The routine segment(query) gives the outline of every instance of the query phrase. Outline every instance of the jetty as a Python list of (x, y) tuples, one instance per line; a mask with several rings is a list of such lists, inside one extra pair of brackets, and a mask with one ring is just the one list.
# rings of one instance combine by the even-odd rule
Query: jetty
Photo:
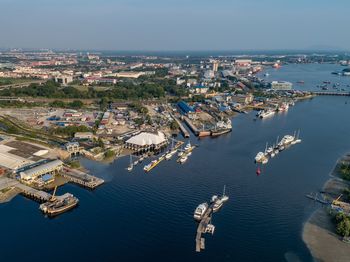
[(179, 126), (179, 128), (184, 138), (189, 138), (190, 136), (189, 132), (187, 130), (183, 125), (179, 119), (172, 114), (171, 113), (172, 118), (176, 121)]
[(315, 201), (325, 205), (329, 205), (332, 204), (328, 201), (323, 198), (325, 197), (322, 197), (322, 194), (320, 198), (318, 195), (318, 193), (311, 193), (306, 195), (304, 195), (308, 198)]
[(64, 167), (64, 171), (60, 174), (69, 181), (76, 184), (86, 187), (90, 189), (94, 189), (104, 183), (104, 180), (91, 175), (81, 171), (75, 169), (71, 169), (67, 167)]

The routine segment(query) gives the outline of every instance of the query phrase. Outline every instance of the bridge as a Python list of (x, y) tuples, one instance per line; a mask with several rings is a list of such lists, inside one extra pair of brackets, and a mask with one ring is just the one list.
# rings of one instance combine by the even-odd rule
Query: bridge
[(336, 92), (330, 91), (312, 91), (314, 92), (310, 92), (315, 95), (331, 96), (350, 96), (350, 92), (338, 92), (334, 91)]

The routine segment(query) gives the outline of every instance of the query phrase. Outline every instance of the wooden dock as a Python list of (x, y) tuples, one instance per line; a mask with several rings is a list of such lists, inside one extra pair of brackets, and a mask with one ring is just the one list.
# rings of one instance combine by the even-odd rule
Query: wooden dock
[(28, 186), (21, 183), (17, 183), (16, 187), (21, 190), (21, 194), (27, 197), (40, 202), (45, 202), (50, 200), (52, 196), (52, 195), (46, 192), (38, 190)]
[(88, 174), (78, 170), (67, 168), (69, 167), (64, 167), (64, 170), (61, 174), (62, 176), (71, 182), (72, 182), (87, 188), (94, 189), (100, 185), (104, 183), (104, 180)]
[(203, 217), (199, 223), (197, 230), (196, 239), (196, 252), (200, 252), (205, 249), (205, 239), (201, 237), (203, 233), (206, 233), (206, 230), (207, 226), (210, 222), (212, 216), (213, 210), (211, 206), (206, 210), (206, 211)]

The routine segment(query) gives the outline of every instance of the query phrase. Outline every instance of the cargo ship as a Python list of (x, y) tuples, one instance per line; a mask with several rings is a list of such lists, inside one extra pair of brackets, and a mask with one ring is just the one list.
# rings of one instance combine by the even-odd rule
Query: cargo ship
[(61, 196), (57, 197), (53, 196), (50, 201), (47, 202), (40, 205), (39, 208), (43, 213), (48, 215), (51, 216), (55, 216), (65, 212), (73, 208), (78, 204), (79, 200), (71, 194), (67, 193)]

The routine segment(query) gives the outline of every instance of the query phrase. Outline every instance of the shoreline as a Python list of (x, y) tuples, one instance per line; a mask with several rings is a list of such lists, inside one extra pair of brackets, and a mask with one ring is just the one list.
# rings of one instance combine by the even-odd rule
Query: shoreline
[[(302, 237), (303, 241), (306, 245), (315, 261), (330, 262), (343, 262), (349, 261), (350, 255), (350, 245), (343, 242), (341, 237), (336, 232), (336, 227), (329, 212), (329, 208), (323, 206), (315, 210), (305, 222), (302, 231)], [(338, 166), (341, 161), (349, 157), (348, 153), (343, 156), (344, 157), (339, 158), (330, 174), (330, 178), (325, 183), (323, 187), (325, 198), (334, 200), (338, 194), (339, 196), (345, 188), (349, 186), (347, 182), (338, 177)]]

